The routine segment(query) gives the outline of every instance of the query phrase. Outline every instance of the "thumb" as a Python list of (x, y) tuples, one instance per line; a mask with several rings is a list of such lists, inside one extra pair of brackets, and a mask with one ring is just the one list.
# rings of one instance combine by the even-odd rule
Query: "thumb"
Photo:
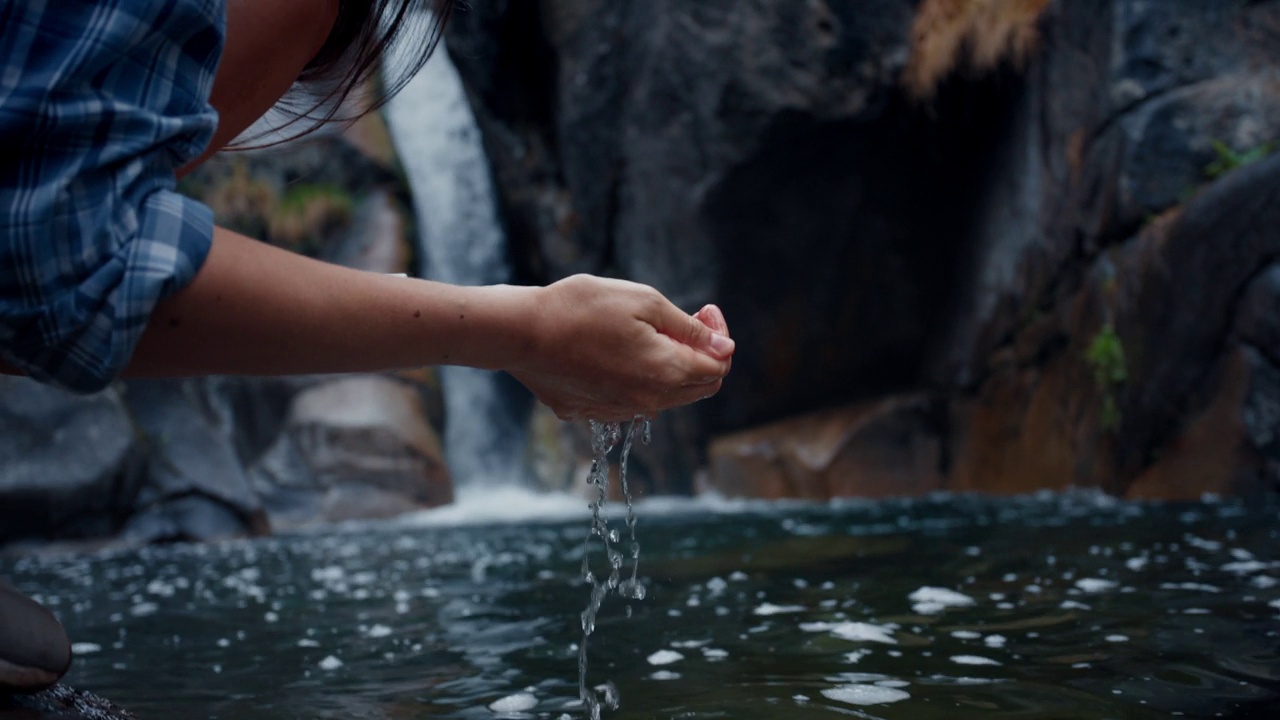
[(679, 342), (720, 360), (727, 360), (732, 356), (735, 346), (734, 341), (726, 335), (709, 326), (700, 318), (688, 315), (671, 305), (670, 312), (664, 315), (662, 325), (658, 329)]

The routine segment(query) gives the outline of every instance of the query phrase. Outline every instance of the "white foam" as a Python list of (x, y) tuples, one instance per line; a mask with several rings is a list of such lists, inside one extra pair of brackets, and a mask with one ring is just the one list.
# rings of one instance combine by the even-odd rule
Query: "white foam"
[(907, 598), (913, 602), (913, 610), (920, 614), (937, 614), (950, 607), (960, 607), (971, 606), (975, 604), (975, 600), (971, 597), (949, 589), (936, 587), (924, 586), (911, 593)]
[(1112, 634), (1105, 636), (1105, 641), (1115, 643), (1128, 642), (1130, 637), (1122, 634)]
[(689, 640), (685, 641), (675, 641), (671, 643), (672, 648), (687, 649), (696, 649), (708, 645), (711, 640)]
[(712, 648), (703, 648), (702, 652), (705, 658), (709, 660), (720, 660), (728, 657), (729, 655), (728, 651), (722, 649)]
[(1066, 609), (1085, 610), (1083, 611), (1091, 610), (1090, 606), (1077, 601), (1068, 599), (1064, 601), (1059, 605), (1060, 609)]
[(829, 631), (834, 635), (842, 639), (857, 642), (873, 642), (896, 645), (897, 641), (891, 636), (892, 630), (886, 627), (862, 622), (844, 622), (833, 626)]
[(984, 638), (985, 645), (992, 648), (1001, 648), (1006, 644), (1007, 640), (1003, 635), (993, 634)]
[(496, 713), (519, 713), (527, 711), (537, 706), (537, 699), (532, 693), (522, 692), (507, 696), (495, 701), (488, 706), (490, 710)]
[(1264, 575), (1257, 575), (1251, 578), (1250, 583), (1253, 587), (1260, 589), (1268, 589), (1280, 584), (1280, 581), (1270, 576)]
[(955, 630), (950, 633), (952, 637), (964, 640), (972, 640), (981, 638), (981, 634), (977, 632), (966, 630)]
[(664, 681), (680, 679), (681, 675), (675, 672), (667, 670), (659, 670), (652, 673), (649, 677), (654, 680)]
[(138, 617), (144, 617), (152, 615), (156, 613), (158, 609), (157, 603), (147, 602), (142, 602), (133, 606), (130, 610), (131, 615)]
[(1215, 586), (1201, 583), (1186, 582), (1177, 584), (1171, 583), (1164, 583), (1160, 585), (1160, 589), (1169, 590), (1180, 590), (1211, 593), (1220, 593), (1221, 589)]
[(343, 667), (344, 663), (339, 659), (334, 656), (330, 655), (321, 660), (318, 665), (320, 669), (328, 671), (336, 670)]
[(821, 690), (822, 695), (832, 700), (849, 704), (863, 706), (898, 702), (910, 698), (910, 694), (899, 689), (868, 685), (855, 684)]
[(667, 665), (684, 659), (684, 655), (678, 652), (664, 649), (656, 652), (648, 656), (647, 661), (652, 665)]
[(1267, 604), (1272, 608), (1280, 611), (1280, 599), (1276, 599), (1271, 601)]
[(320, 643), (314, 640), (305, 638), (298, 641), (297, 644), (298, 647), (313, 648), (319, 647)]
[(1145, 556), (1129, 558), (1125, 563), (1129, 570), (1136, 572), (1142, 571), (1149, 564), (1149, 558)]
[(1097, 578), (1084, 578), (1076, 581), (1075, 586), (1086, 593), (1099, 593), (1115, 589), (1119, 585), (1116, 582)]
[(767, 602), (762, 604), (753, 611), (754, 615), (767, 616), (781, 614), (803, 612), (807, 608), (797, 605), (777, 605)]
[(863, 649), (847, 653), (844, 656), (845, 661), (851, 664), (856, 664), (861, 660), (871, 654), (870, 650)]
[(370, 638), (381, 638), (389, 636), (392, 634), (392, 629), (388, 626), (380, 624), (375, 624), (366, 631), (366, 636)]
[(1222, 549), (1222, 543), (1200, 538), (1196, 536), (1188, 535), (1184, 539), (1188, 545), (1209, 552), (1216, 552)]
[(985, 666), (999, 666), (1001, 663), (995, 660), (979, 656), (969, 655), (951, 656), (951, 661), (962, 665)]
[(71, 652), (76, 655), (85, 655), (100, 652), (102, 648), (99, 644), (88, 642), (79, 642), (71, 645)]
[(1224, 571), (1242, 575), (1256, 573), (1270, 568), (1272, 564), (1254, 560), (1248, 560), (1224, 564), (1220, 569)]

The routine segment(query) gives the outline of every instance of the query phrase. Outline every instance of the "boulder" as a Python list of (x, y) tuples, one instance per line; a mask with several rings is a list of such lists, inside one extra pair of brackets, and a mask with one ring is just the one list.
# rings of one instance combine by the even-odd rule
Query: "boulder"
[(201, 381), (163, 380), (129, 380), (124, 393), (138, 432), (144, 437), (148, 446), (146, 480), (136, 500), (138, 509), (124, 532), (130, 540), (149, 542), (161, 540), (202, 540), (264, 533), (267, 528), (260, 503), (247, 476), (232, 438), (232, 427), (225, 425), (208, 403)]
[(384, 517), (452, 502), (453, 490), (437, 434), (426, 419), (422, 394), (413, 384), (390, 376), (357, 375), (324, 381), (304, 390), (293, 399), (286, 423), (274, 443), (248, 470), (274, 529), (295, 528), (325, 522)]
[(115, 533), (130, 511), (141, 482), (144, 451), (117, 389), (113, 388), (93, 396), (80, 396), (23, 378), (0, 377), (0, 496), (0, 543), (23, 539), (85, 538)]
[(828, 499), (849, 496), (868, 497), (916, 496), (944, 488), (944, 447), (945, 407), (922, 395), (892, 397), (794, 418), (714, 438), (709, 449), (710, 466), (704, 489), (732, 497)]

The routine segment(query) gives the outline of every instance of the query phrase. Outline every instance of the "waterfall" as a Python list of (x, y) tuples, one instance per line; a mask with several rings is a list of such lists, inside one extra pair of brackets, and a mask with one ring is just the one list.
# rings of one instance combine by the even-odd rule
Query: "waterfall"
[[(498, 221), (494, 191), (479, 131), (457, 72), (442, 46), (422, 69), (385, 108), (385, 116), (412, 191), (423, 275), (431, 279), (461, 285), (503, 284), (511, 279), (504, 232)], [(444, 447), (457, 488), (527, 483), (532, 476), (526, 458), (531, 395), (509, 375), (452, 365), (440, 369), (445, 415)]]

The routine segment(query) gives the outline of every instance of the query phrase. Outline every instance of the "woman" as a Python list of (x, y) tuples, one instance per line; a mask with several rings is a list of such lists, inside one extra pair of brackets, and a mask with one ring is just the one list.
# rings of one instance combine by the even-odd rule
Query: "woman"
[[(562, 418), (627, 419), (714, 395), (729, 369), (734, 346), (720, 312), (711, 305), (689, 317), (648, 286), (578, 275), (545, 287), (460, 287), (356, 271), (301, 257), (215, 226), (209, 209), (174, 192), (176, 179), (238, 136), (286, 96), (300, 126), (333, 119), (345, 96), (377, 71), (391, 42), (419, 42), (415, 71), (435, 47), (452, 2), (435, 0), (432, 15), (416, 13), (413, 0), (0, 0), (0, 133), (5, 149), (0, 157), (0, 370), (91, 393), (123, 374), (162, 376), (375, 371), (433, 364), (454, 364), (509, 371)], [(0, 691), (43, 687), (57, 680), (69, 662), (65, 634), (37, 605), (0, 587)], [(414, 19), (436, 17), (426, 33), (414, 33)], [(408, 75), (390, 81), (394, 90)]]

